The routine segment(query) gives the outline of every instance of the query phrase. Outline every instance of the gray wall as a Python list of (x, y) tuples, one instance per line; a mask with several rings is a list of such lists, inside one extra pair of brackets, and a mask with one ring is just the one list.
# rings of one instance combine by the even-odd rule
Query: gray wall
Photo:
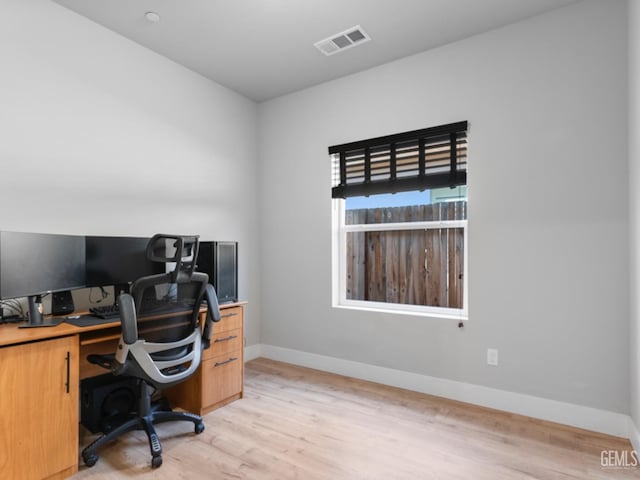
[[(626, 0), (586, 1), (494, 31), (270, 101), (259, 106), (259, 142), (261, 178), (262, 343), (512, 391), (624, 413), (629, 413), (629, 347), (627, 135)], [(331, 228), (330, 173), (327, 146), (452, 122), (469, 120), (469, 320), (463, 331), (451, 320), (337, 309), (331, 307)], [(486, 348), (499, 348), (500, 367), (486, 366)]]
[[(631, 415), (637, 430), (640, 430), (640, 308), (639, 300), (640, 258), (639, 252), (640, 232), (640, 168), (640, 93), (638, 85), (640, 81), (640, 0), (629, 0), (629, 100), (629, 148), (630, 170), (630, 209), (631, 295), (631, 315), (630, 338), (631, 342), (630, 361), (630, 371)], [(640, 442), (640, 437), (635, 440)]]
[(259, 303), (257, 266), (256, 161), (257, 111), (254, 103), (48, 0), (1, 0), (0, 5), (0, 164), (3, 170), (0, 185), (0, 229), (60, 233), (112, 235), (151, 235), (156, 232), (199, 233), (204, 239), (237, 240), (240, 244), (240, 296), (251, 302), (247, 312), (248, 344), (259, 342)]

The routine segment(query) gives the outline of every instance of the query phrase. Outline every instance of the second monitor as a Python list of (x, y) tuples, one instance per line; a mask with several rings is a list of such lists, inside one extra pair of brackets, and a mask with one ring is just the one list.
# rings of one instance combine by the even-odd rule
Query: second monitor
[(153, 262), (146, 258), (146, 249), (149, 238), (137, 237), (110, 237), (86, 236), (86, 287), (96, 287), (113, 285), (117, 295), (121, 291), (127, 291), (129, 284), (141, 277), (165, 272), (164, 264)]

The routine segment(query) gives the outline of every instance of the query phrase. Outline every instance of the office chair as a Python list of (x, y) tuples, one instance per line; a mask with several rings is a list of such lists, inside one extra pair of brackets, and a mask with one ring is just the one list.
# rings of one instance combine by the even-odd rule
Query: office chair
[[(194, 271), (198, 250), (198, 236), (191, 237), (157, 234), (148, 242), (146, 254), (151, 261), (170, 263), (176, 262), (172, 272), (143, 277), (132, 283), (131, 294), (123, 294), (118, 297), (122, 331), (115, 355), (88, 355), (88, 361), (110, 370), (113, 375), (135, 378), (136, 388), (137, 408), (135, 412), (129, 412), (124, 422), (117, 425), (109, 425), (103, 429), (105, 433), (82, 451), (82, 458), (88, 467), (94, 466), (98, 459), (97, 450), (107, 443), (132, 430), (144, 430), (148, 437), (152, 459), (151, 466), (157, 469), (162, 463), (162, 448), (153, 424), (177, 420), (193, 422), (195, 434), (200, 434), (205, 428), (201, 417), (192, 413), (171, 411), (166, 402), (152, 402), (151, 389), (158, 391), (184, 381), (195, 373), (200, 364), (202, 350), (209, 348), (213, 324), (221, 319), (216, 294), (213, 287), (208, 282), (208, 274)], [(200, 309), (204, 299), (208, 307), (205, 325), (200, 325)]]

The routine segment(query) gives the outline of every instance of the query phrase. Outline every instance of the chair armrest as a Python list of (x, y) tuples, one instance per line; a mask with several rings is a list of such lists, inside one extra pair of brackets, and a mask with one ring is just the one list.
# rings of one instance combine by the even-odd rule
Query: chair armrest
[(206, 321), (203, 332), (203, 345), (204, 349), (208, 349), (210, 346), (210, 341), (213, 329), (213, 322), (218, 322), (221, 318), (217, 297), (214, 287), (210, 284), (207, 284), (205, 292), (205, 300), (208, 306), (207, 310)]
[(86, 357), (89, 363), (101, 366), (103, 368), (110, 370), (113, 368), (115, 360), (114, 354), (90, 354)]
[(123, 340), (127, 345), (131, 345), (136, 342), (138, 337), (137, 326), (137, 316), (133, 297), (128, 294), (123, 294), (118, 297), (118, 303), (120, 312), (122, 335)]

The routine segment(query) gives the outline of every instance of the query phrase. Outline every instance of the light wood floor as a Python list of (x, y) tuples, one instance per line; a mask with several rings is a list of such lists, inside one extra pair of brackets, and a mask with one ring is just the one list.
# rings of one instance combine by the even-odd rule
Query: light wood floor
[[(164, 466), (152, 471), (147, 443), (143, 433), (134, 432), (104, 449), (96, 466), (90, 469), (82, 465), (75, 479), (153, 478), (158, 479), (225, 479), (276, 480), (441, 479), (488, 480), (517, 479), (616, 479), (640, 478), (640, 469), (602, 469), (601, 450), (631, 450), (630, 443), (625, 440), (443, 399), (263, 359), (247, 362), (245, 376), (245, 398), (206, 415), (206, 431), (196, 437), (188, 423), (161, 424), (157, 429), (163, 444)], [(82, 446), (94, 437), (81, 434)]]

